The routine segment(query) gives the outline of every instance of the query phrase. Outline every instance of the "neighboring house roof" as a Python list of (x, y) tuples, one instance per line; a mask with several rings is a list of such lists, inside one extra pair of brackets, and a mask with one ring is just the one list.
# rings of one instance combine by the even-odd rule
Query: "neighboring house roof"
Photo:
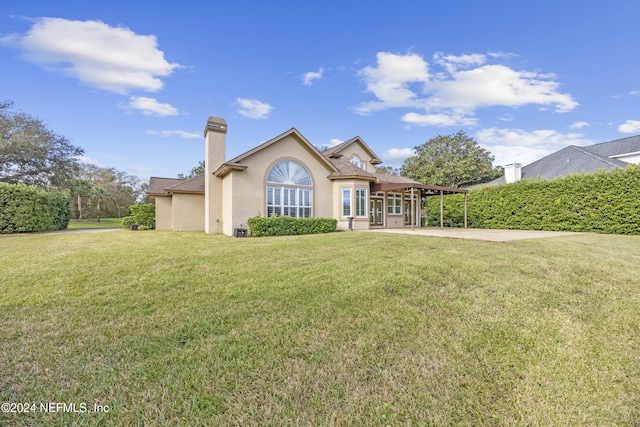
[(581, 147), (592, 153), (609, 157), (616, 157), (624, 154), (640, 152), (640, 135), (624, 138), (607, 142), (601, 143), (586, 147)]
[[(617, 168), (624, 168), (630, 164), (614, 157), (630, 153), (640, 152), (640, 135), (583, 147), (575, 146), (568, 146), (521, 168), (521, 179), (551, 179), (555, 177), (561, 177), (576, 173), (583, 173), (596, 172), (600, 170), (611, 170)], [(496, 184), (505, 182), (505, 178), (502, 176), (486, 184)]]

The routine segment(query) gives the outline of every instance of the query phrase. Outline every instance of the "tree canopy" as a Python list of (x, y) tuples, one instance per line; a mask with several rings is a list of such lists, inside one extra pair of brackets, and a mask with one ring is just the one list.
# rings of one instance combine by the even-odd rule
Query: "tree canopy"
[(21, 183), (45, 187), (64, 187), (69, 184), (80, 169), (80, 162), (79, 157), (85, 153), (83, 149), (75, 146), (66, 138), (53, 132), (42, 121), (27, 114), (10, 110), (13, 104), (11, 101), (0, 102), (0, 181), (10, 183)]
[(430, 139), (423, 144), (415, 147), (415, 155), (405, 160), (401, 168), (402, 175), (425, 184), (445, 186), (457, 188), (487, 182), (501, 176), (502, 168), (493, 166), (494, 156), (484, 148), (480, 147), (474, 139), (466, 135), (462, 130), (455, 134), (444, 136), (439, 135)]
[(193, 178), (204, 173), (205, 171), (205, 164), (204, 160), (200, 160), (198, 166), (193, 167), (189, 173), (187, 175), (180, 173), (177, 176), (178, 179), (184, 179)]

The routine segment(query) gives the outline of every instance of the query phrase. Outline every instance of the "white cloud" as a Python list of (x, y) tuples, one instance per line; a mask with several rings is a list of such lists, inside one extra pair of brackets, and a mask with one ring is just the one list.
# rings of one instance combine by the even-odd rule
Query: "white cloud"
[(163, 130), (159, 131), (151, 130), (147, 130), (146, 133), (152, 135), (158, 135), (162, 137), (166, 137), (177, 136), (184, 139), (191, 139), (202, 138), (202, 134), (200, 133), (189, 132), (181, 130)]
[(486, 61), (486, 56), (481, 54), (473, 54), (457, 56), (453, 55), (445, 55), (439, 51), (438, 53), (434, 54), (434, 61), (445, 68), (450, 73), (454, 73), (460, 68), (467, 68), (476, 65), (484, 64)]
[(427, 83), (429, 79), (428, 65), (421, 56), (415, 54), (399, 55), (380, 51), (377, 55), (377, 67), (364, 67), (358, 74), (364, 78), (367, 85), (367, 91), (371, 92), (380, 100), (361, 104), (355, 111), (359, 114), (368, 114), (372, 112), (395, 107), (417, 107), (421, 104), (416, 93), (409, 88), (410, 83)]
[(267, 103), (264, 103), (255, 99), (237, 98), (237, 103), (239, 107), (238, 113), (246, 117), (256, 119), (265, 119), (270, 113), (273, 107)]
[(410, 157), (415, 155), (414, 149), (410, 148), (401, 148), (403, 149), (396, 148), (392, 148), (383, 153), (382, 158), (385, 164), (403, 164), (404, 160)]
[(429, 114), (423, 115), (415, 113), (408, 113), (402, 116), (401, 120), (407, 123), (422, 126), (473, 126), (477, 124), (477, 119), (464, 116), (460, 114)]
[(357, 114), (368, 114), (389, 108), (411, 108), (424, 111), (424, 114), (410, 113), (403, 115), (404, 122), (421, 125), (451, 126), (463, 124), (472, 125), (477, 121), (470, 117), (479, 107), (504, 106), (515, 108), (531, 104), (554, 107), (556, 112), (566, 112), (575, 109), (578, 104), (569, 94), (561, 93), (554, 75), (527, 71), (518, 71), (501, 64), (487, 64), (487, 59), (504, 58), (508, 54), (472, 54), (457, 56), (438, 53), (434, 56), (434, 63), (443, 69), (436, 73), (421, 56), (413, 53), (399, 54), (378, 52), (376, 65), (363, 68), (359, 73), (366, 84), (368, 92), (373, 93), (378, 100), (361, 103), (354, 109)]
[(580, 133), (560, 133), (554, 130), (541, 130), (527, 131), (519, 129), (489, 128), (478, 131), (475, 137), (478, 142), (495, 156), (495, 164), (502, 165), (510, 163), (514, 161), (526, 165), (547, 155), (571, 145), (585, 146), (594, 143), (590, 140), (586, 139)]
[(15, 34), (2, 38), (2, 42), (22, 50), (25, 59), (46, 69), (56, 71), (77, 79), (83, 84), (121, 94), (126, 94), (133, 90), (156, 92), (164, 86), (161, 77), (169, 76), (176, 68), (181, 68), (179, 64), (166, 62), (163, 51), (158, 49), (156, 37), (152, 35), (139, 35), (124, 27), (112, 27), (100, 21), (81, 21), (58, 18), (38, 18), (29, 30), (23, 34)]
[(319, 80), (323, 78), (324, 67), (323, 69), (322, 67), (316, 72), (308, 72), (304, 74), (303, 73), (302, 80), (304, 85), (312, 86), (314, 80)]
[(343, 140), (334, 138), (332, 139), (331, 139), (329, 144), (328, 145), (329, 149), (330, 148), (334, 147), (344, 142)]
[(617, 128), (619, 132), (624, 133), (636, 133), (640, 132), (640, 121), (634, 120), (628, 120), (623, 124), (621, 125)]
[(569, 125), (570, 129), (579, 129), (590, 126), (590, 123), (582, 121), (575, 121), (570, 126)]
[(155, 98), (143, 97), (130, 97), (128, 106), (126, 107), (139, 110), (146, 115), (154, 115), (163, 117), (168, 116), (174, 116), (179, 114), (178, 110), (169, 104), (159, 103)]

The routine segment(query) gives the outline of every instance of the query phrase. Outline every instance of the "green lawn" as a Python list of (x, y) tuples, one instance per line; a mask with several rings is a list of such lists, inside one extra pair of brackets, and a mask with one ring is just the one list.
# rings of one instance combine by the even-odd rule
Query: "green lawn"
[(98, 221), (97, 219), (71, 220), (69, 224), (68, 229), (87, 229), (110, 228), (123, 228), (122, 218), (102, 218)]
[[(27, 426), (99, 425), (104, 426), (330, 425), (345, 426), (407, 425), (532, 426), (605, 425), (638, 426), (640, 422), (640, 237), (587, 235), (498, 243), (415, 236), (350, 232), (298, 237), (237, 239), (193, 233), (119, 231), (97, 234), (7, 236), (0, 239), (0, 402), (38, 404), (33, 413), (0, 413), (0, 425)], [(45, 413), (38, 405), (51, 402), (73, 403), (80, 412)], [(109, 408), (109, 412), (94, 413), (94, 403)]]

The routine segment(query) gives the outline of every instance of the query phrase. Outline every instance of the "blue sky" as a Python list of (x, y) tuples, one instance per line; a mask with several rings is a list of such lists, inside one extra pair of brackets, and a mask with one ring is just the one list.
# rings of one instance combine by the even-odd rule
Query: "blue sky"
[(515, 161), (526, 164), (568, 145), (586, 145), (640, 134), (640, 1), (607, 1), (410, 1), (120, 1), (4, 1), (0, 13), (0, 100), (14, 100), (15, 108), (37, 117), (86, 151), (85, 161), (143, 177), (185, 174), (204, 157), (202, 135), (208, 115), (227, 119), (227, 158), (232, 158), (294, 126), (316, 146), (329, 146), (358, 135), (383, 159), (385, 165), (399, 167), (414, 147), (435, 136), (464, 130), (495, 156), (497, 165)]

